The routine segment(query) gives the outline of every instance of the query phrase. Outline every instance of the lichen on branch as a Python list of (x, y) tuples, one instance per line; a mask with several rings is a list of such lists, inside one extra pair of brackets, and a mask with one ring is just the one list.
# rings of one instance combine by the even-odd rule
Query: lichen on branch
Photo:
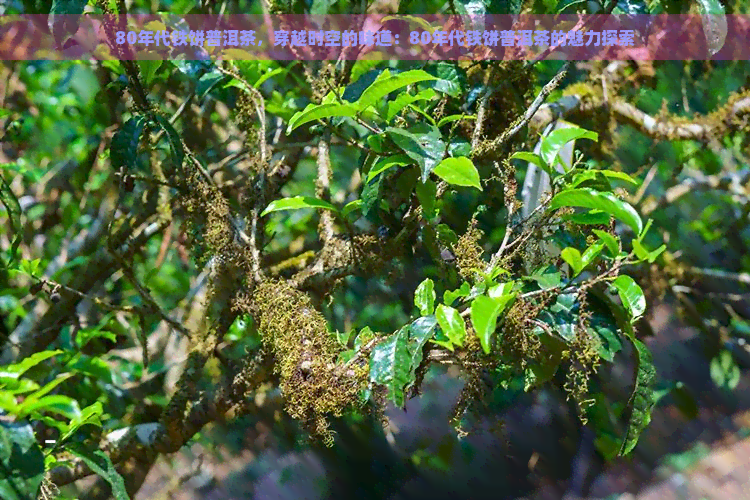
[(315, 434), (323, 438), (328, 444), (332, 444), (332, 434), (328, 428), (328, 416), (341, 416), (346, 409), (356, 405), (359, 391), (365, 388), (368, 372), (367, 360), (342, 366), (336, 363), (338, 356), (343, 349), (328, 330), (326, 321), (322, 314), (316, 310), (310, 297), (292, 286), (286, 281), (265, 281), (258, 284), (250, 297), (238, 299), (238, 308), (256, 316), (265, 348), (275, 356), (275, 371), (280, 377), (280, 387), (286, 402), (286, 409), (292, 417), (300, 420)]

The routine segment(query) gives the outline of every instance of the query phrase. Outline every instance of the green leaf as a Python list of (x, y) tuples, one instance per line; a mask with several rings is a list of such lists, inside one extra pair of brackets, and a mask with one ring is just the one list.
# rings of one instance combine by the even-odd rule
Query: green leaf
[(562, 282), (562, 274), (553, 266), (549, 266), (537, 270), (533, 273), (525, 278), (535, 281), (542, 290), (547, 290), (561, 286)]
[[(355, 103), (361, 96), (364, 91), (377, 80), (381, 73), (385, 72), (385, 69), (373, 69), (360, 74), (361, 75), (355, 78), (355, 73), (358, 65), (363, 65), (368, 64), (364, 61), (358, 61), (352, 71), (352, 78), (353, 83), (349, 84), (343, 92), (342, 99), (351, 103)], [(397, 74), (400, 70), (391, 69), (391, 74)]]
[(633, 229), (636, 234), (640, 233), (643, 227), (642, 221), (640, 217), (633, 207), (626, 202), (619, 199), (612, 193), (605, 193), (593, 190), (589, 188), (582, 188), (562, 191), (551, 199), (550, 208), (555, 209), (562, 207), (581, 207), (601, 210), (609, 214), (622, 221)]
[(99, 381), (112, 384), (114, 380), (112, 369), (106, 361), (100, 357), (96, 356), (89, 356), (81, 354), (73, 358), (66, 367), (66, 369), (93, 377)]
[(330, 7), (336, 3), (335, 0), (313, 0), (312, 5), (310, 8), (310, 15), (323, 15), (328, 14)]
[(168, 142), (173, 161), (178, 168), (181, 167), (184, 159), (184, 151), (181, 139), (179, 135), (166, 118), (156, 114), (156, 122), (164, 131)]
[(393, 141), (400, 148), (411, 158), (416, 161), (420, 168), (421, 174), (422, 182), (426, 182), (434, 168), (440, 163), (443, 158), (445, 151), (445, 145), (442, 140), (440, 132), (437, 128), (424, 124), (419, 124), (409, 131), (397, 128), (389, 127), (385, 130), (387, 134)]
[(491, 298), (481, 294), (472, 301), (470, 313), (471, 321), (478, 336), (482, 347), (485, 353), (489, 355), (491, 344), (491, 337), (495, 330), (497, 319), (508, 304), (514, 297), (510, 296), (495, 298)]
[(112, 488), (112, 494), (115, 500), (130, 500), (126, 490), (124, 480), (117, 471), (111, 460), (107, 454), (100, 450), (91, 450), (78, 443), (71, 443), (66, 446), (66, 450), (78, 457), (84, 462), (97, 474), (107, 480)]
[(561, 351), (555, 351), (542, 363), (530, 362), (524, 370), (524, 391), (527, 392), (544, 384), (552, 379), (559, 368), (562, 357)]
[(403, 406), (405, 397), (404, 388), (408, 384), (411, 365), (410, 353), (408, 346), (408, 336), (409, 326), (407, 325), (393, 334), (386, 340), (376, 345), (371, 354), (370, 379), (374, 382), (385, 386), (388, 390), (390, 399), (399, 407)]
[(452, 115), (446, 116), (440, 119), (437, 124), (439, 128), (447, 124), (452, 123), (457, 121), (470, 120), (476, 120), (476, 115), (459, 114)]
[(720, 388), (728, 390), (734, 390), (740, 381), (740, 370), (733, 357), (731, 352), (727, 350), (721, 350), (718, 355), (711, 360), (710, 367), (710, 375), (713, 382)]
[(586, 170), (576, 174), (571, 182), (569, 186), (571, 188), (576, 187), (587, 181), (596, 179), (598, 177), (603, 177), (609, 179), (615, 179), (624, 181), (637, 186), (638, 182), (627, 174), (623, 172), (608, 170)]
[(360, 199), (358, 199), (346, 204), (343, 208), (341, 212), (343, 216), (347, 216), (351, 213), (358, 210), (362, 210), (363, 201)]
[(169, 61), (183, 73), (192, 79), (196, 81), (206, 73), (210, 71), (214, 66), (213, 62), (209, 60), (185, 60), (179, 59)]
[(389, 70), (384, 70), (378, 77), (362, 94), (353, 106), (360, 112), (368, 107), (376, 104), (385, 96), (397, 90), (412, 84), (424, 81), (433, 80), (437, 80), (437, 78), (422, 70), (413, 70), (395, 74), (391, 74)]
[(74, 435), (76, 431), (85, 425), (93, 425), (98, 427), (102, 427), (101, 417), (103, 413), (103, 408), (101, 402), (96, 402), (91, 405), (81, 410), (81, 414), (71, 420), (68, 430), (62, 435), (58, 441), (58, 443), (64, 442), (69, 438)]
[(390, 121), (404, 108), (418, 101), (430, 100), (436, 97), (436, 92), (431, 89), (426, 89), (414, 95), (407, 93), (401, 94), (392, 101), (388, 102), (388, 107), (385, 120)]
[(619, 250), (619, 246), (615, 237), (609, 233), (598, 229), (592, 229), (593, 233), (597, 235), (600, 239), (606, 246), (610, 254), (613, 258), (618, 256)]
[(117, 335), (112, 332), (104, 330), (100, 327), (92, 327), (79, 330), (76, 334), (75, 341), (79, 348), (83, 347), (95, 338), (104, 338), (113, 342), (117, 341), (116, 336)]
[(436, 207), (437, 201), (437, 184), (429, 179), (427, 183), (417, 183), (415, 191), (416, 191), (417, 198), (423, 210), (423, 215), (427, 221), (434, 219), (437, 215)]
[(488, 291), (488, 296), (491, 298), (499, 298), (513, 294), (513, 290), (515, 286), (515, 282), (511, 281), (505, 283), (501, 283), (491, 287)]
[(372, 331), (370, 327), (363, 327), (360, 331), (356, 338), (355, 337), (354, 346), (355, 350), (359, 351), (362, 347), (374, 338), (375, 338), (375, 334)]
[(141, 75), (142, 79), (142, 83), (147, 86), (150, 86), (158, 70), (164, 61), (160, 60), (138, 60), (137, 63), (140, 70)]
[(405, 166), (415, 163), (406, 155), (401, 154), (383, 158), (382, 158), (375, 163), (370, 169), (367, 174), (367, 178), (366, 182), (370, 182), (377, 175), (391, 168), (398, 166)]
[(593, 294), (589, 299), (589, 311), (591, 314), (586, 323), (587, 329), (592, 335), (599, 338), (599, 354), (601, 358), (609, 362), (612, 362), (616, 353), (622, 350), (622, 342), (618, 333), (617, 323), (609, 311)]
[(452, 157), (470, 156), (472, 151), (470, 142), (463, 140), (456, 140), (451, 142), (450, 143), (448, 149), (449, 155)]
[(698, 0), (699, 7), (703, 24), (704, 34), (706, 38), (710, 55), (711, 57), (721, 50), (725, 42), (728, 31), (728, 28), (724, 6), (719, 0)]
[(573, 271), (573, 277), (580, 273), (584, 266), (581, 254), (576, 248), (568, 247), (563, 249), (561, 253), (561, 257), (568, 263)]
[[(560, 128), (553, 131), (542, 141), (540, 153), (541, 158), (552, 168), (557, 162), (557, 158), (560, 151), (567, 143), (580, 139), (590, 139), (594, 141), (598, 141), (598, 134), (578, 127), (570, 127), (568, 128)], [(571, 166), (566, 166), (567, 171)]]
[(464, 343), (467, 334), (464, 320), (456, 309), (439, 303), (436, 312), (436, 319), (441, 329), (451, 343), (462, 347)]
[(428, 67), (429, 72), (437, 77), (437, 80), (428, 82), (426, 86), (430, 87), (437, 91), (450, 95), (452, 97), (459, 97), (467, 87), (466, 76), (464, 71), (454, 62), (439, 62)]
[(317, 120), (334, 117), (354, 117), (359, 110), (351, 104), (328, 103), (322, 104), (310, 104), (302, 111), (298, 112), (290, 119), (286, 133), (288, 135), (294, 130), (304, 124)]
[(338, 213), (338, 209), (330, 203), (316, 198), (303, 196), (295, 196), (297, 197), (285, 198), (277, 200), (270, 203), (262, 213), (261, 216), (264, 216), (270, 213), (278, 211), (308, 208), (316, 208), (334, 211), (334, 212)]
[(8, 214), (12, 232), (13, 232), (13, 237), (9, 254), (8, 266), (15, 261), (17, 250), (22, 238), (21, 212), (21, 208), (19, 203), (9, 184), (5, 181), (4, 177), (0, 174), (0, 200), (4, 206)]
[(73, 419), (80, 415), (80, 408), (75, 400), (67, 396), (54, 394), (42, 397), (38, 399), (34, 398), (27, 398), (18, 408), (17, 413), (21, 419), (29, 415), (40, 412), (48, 412), (62, 415), (70, 419)]
[(595, 243), (585, 250), (582, 256), (582, 260), (583, 268), (584, 269), (590, 265), (603, 249), (605, 245), (604, 242), (599, 241)]
[(450, 184), (470, 187), (474, 187), (482, 191), (479, 174), (472, 161), (466, 157), (460, 157), (458, 158), (447, 158), (441, 162), (434, 168), (433, 172), (438, 176)]
[(436, 296), (434, 289), (434, 282), (428, 278), (423, 281), (417, 288), (415, 292), (414, 301), (415, 306), (419, 308), (420, 312), (424, 317), (432, 314), (434, 310), (434, 303)]
[(32, 354), (16, 364), (9, 365), (4, 367), (0, 367), (0, 376), (5, 377), (18, 378), (31, 368), (48, 359), (63, 353), (62, 349), (52, 351), (44, 351)]
[(635, 322), (645, 312), (646, 306), (646, 302), (645, 297), (641, 288), (632, 278), (626, 275), (620, 275), (611, 283), (616, 289), (621, 300), (626, 309), (630, 312), (631, 318), (631, 322)]
[(651, 252), (646, 249), (639, 240), (633, 240), (632, 242), (634, 251), (637, 257), (642, 260), (646, 260), (650, 263), (654, 262), (658, 256), (666, 250), (666, 245), (662, 245), (657, 249)]
[(538, 319), (548, 325), (555, 332), (559, 335), (561, 339), (569, 343), (574, 342), (576, 335), (576, 329), (578, 322), (578, 315), (579, 305), (576, 300), (577, 298), (577, 293), (559, 294), (553, 304), (539, 312)]
[(436, 330), (437, 322), (435, 316), (431, 315), (416, 319), (410, 326), (408, 348), (410, 356), (410, 368), (408, 381), (404, 389), (407, 389), (415, 382), (416, 375), (416, 371), (423, 359), (423, 347), (433, 336)]
[(590, 211), (583, 213), (564, 214), (561, 218), (563, 220), (573, 222), (574, 224), (585, 225), (608, 225), (610, 221), (610, 215), (599, 210), (590, 210)]
[(110, 146), (110, 159), (114, 169), (118, 169), (122, 167), (128, 168), (135, 167), (139, 142), (144, 129), (149, 119), (143, 115), (137, 115), (130, 118), (113, 136)]
[(652, 410), (656, 402), (654, 391), (654, 386), (656, 378), (656, 372), (652, 362), (651, 353), (645, 345), (634, 337), (629, 337), (635, 348), (634, 353), (636, 360), (636, 378), (634, 388), (628, 403), (628, 410), (629, 416), (624, 420), (629, 421), (619, 454), (627, 455), (635, 446), (641, 433), (650, 422)]
[(533, 164), (537, 166), (547, 173), (551, 178), (555, 178), (558, 174), (557, 172), (553, 171), (549, 164), (540, 156), (536, 154), (529, 152), (517, 152), (511, 155), (509, 159), (515, 159), (528, 162)]
[(457, 298), (462, 297), (468, 297), (471, 291), (471, 285), (467, 282), (463, 282), (461, 286), (457, 289), (453, 291), (445, 291), (444, 294), (443, 300), (446, 305), (452, 304)]
[(196, 83), (196, 94), (201, 100), (213, 89), (231, 78), (227, 74), (222, 73), (216, 69), (212, 69), (211, 71), (203, 75)]
[(364, 186), (361, 195), (363, 216), (368, 216), (377, 205), (379, 200), (381, 200), (381, 188), (383, 184), (384, 176), (377, 176), (374, 180), (367, 182)]
[(0, 498), (7, 500), (36, 500), (45, 472), (44, 456), (37, 442), (31, 425), (24, 422), (10, 423), (0, 420)]

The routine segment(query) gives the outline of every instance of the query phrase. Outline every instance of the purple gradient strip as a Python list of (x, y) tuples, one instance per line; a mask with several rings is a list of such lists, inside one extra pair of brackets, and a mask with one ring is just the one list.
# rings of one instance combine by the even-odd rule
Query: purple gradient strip
[(697, 15), (522, 15), (490, 15), (479, 17), (439, 16), (332, 15), (328, 16), (296, 15), (261, 16), (245, 15), (211, 16), (203, 15), (178, 16), (166, 13), (157, 15), (106, 16), (102, 15), (60, 16), (34, 15), (0, 16), (0, 60), (79, 60), (83, 59), (158, 60), (188, 59), (259, 60), (522, 60), (556, 59), (571, 60), (750, 60), (750, 15), (729, 15), (716, 20), (726, 19), (726, 35), (721, 31), (709, 41), (704, 33), (705, 18)]

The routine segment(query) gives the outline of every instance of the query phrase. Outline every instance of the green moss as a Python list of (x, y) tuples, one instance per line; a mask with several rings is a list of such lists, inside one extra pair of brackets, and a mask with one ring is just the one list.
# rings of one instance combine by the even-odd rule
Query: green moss
[(331, 436), (326, 419), (327, 415), (341, 416), (346, 408), (356, 403), (358, 393), (366, 384), (368, 372), (367, 361), (346, 366), (337, 366), (336, 361), (341, 348), (329, 331), (325, 319), (314, 307), (310, 297), (294, 288), (285, 281), (266, 281), (257, 285), (252, 297), (252, 306), (258, 313), (259, 326), (265, 347), (275, 355), (275, 371), (280, 375), (280, 387), (286, 402), (286, 409), (291, 416), (302, 421), (316, 434), (323, 437), (325, 441), (330, 443)]
[(483, 270), (486, 265), (482, 258), (483, 250), (479, 243), (484, 233), (476, 227), (478, 222), (473, 218), (467, 230), (459, 239), (452, 249), (455, 256), (460, 275), (465, 279), (475, 279), (479, 270)]

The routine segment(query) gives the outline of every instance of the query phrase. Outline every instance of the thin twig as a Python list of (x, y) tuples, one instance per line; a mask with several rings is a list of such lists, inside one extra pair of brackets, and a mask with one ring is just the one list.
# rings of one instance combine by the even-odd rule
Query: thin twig
[(484, 152), (497, 150), (505, 144), (529, 122), (542, 105), (553, 90), (558, 87), (560, 83), (565, 76), (570, 65), (570, 61), (566, 61), (558, 72), (541, 90), (530, 106), (521, 117), (498, 137), (486, 144), (486, 148), (474, 148), (472, 152), (472, 157), (480, 151)]

